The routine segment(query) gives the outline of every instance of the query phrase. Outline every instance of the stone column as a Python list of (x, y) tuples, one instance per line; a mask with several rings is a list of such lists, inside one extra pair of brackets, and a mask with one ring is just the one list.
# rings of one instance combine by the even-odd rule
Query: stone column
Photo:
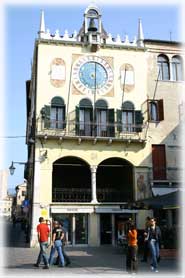
[(173, 60), (169, 59), (169, 71), (170, 79), (169, 77), (170, 81), (174, 81), (173, 74), (173, 68), (172, 61)]
[(91, 182), (92, 198), (91, 203), (98, 203), (96, 193), (96, 176), (97, 166), (92, 166), (90, 167), (91, 169)]
[(116, 245), (116, 241), (115, 228), (115, 214), (112, 213), (111, 216), (112, 232), (112, 245), (115, 246)]

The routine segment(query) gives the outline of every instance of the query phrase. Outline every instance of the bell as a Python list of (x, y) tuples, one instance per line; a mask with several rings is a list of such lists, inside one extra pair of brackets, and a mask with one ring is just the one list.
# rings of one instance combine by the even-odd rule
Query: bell
[(92, 31), (91, 32), (97, 31), (97, 28), (94, 21), (94, 18), (91, 18), (90, 21), (88, 29), (88, 31)]

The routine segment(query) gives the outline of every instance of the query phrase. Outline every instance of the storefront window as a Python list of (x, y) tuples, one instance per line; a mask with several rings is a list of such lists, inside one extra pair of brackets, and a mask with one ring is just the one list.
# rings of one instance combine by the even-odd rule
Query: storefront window
[(75, 217), (75, 243), (78, 244), (88, 244), (88, 215), (86, 214), (76, 214)]

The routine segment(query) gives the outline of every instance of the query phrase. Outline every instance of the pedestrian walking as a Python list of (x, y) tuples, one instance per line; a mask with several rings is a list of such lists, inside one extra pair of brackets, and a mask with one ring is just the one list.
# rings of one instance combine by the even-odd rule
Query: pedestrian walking
[[(67, 242), (66, 233), (66, 231), (64, 227), (63, 222), (60, 222), (60, 225), (63, 231), (64, 235), (63, 239), (62, 240), (62, 252), (64, 257), (65, 265), (66, 266), (70, 265), (71, 263), (71, 261), (69, 257), (65, 251), (65, 247)], [(55, 265), (56, 264), (57, 266), (59, 263), (59, 256), (57, 256), (56, 261)]]
[(64, 261), (64, 257), (62, 251), (62, 240), (64, 237), (64, 233), (58, 221), (54, 221), (53, 225), (54, 227), (52, 233), (52, 244), (50, 253), (49, 264), (52, 265), (54, 261), (55, 250), (56, 251), (57, 251), (59, 258), (59, 266), (60, 266), (64, 267), (65, 263)]
[(143, 237), (144, 235), (144, 241), (143, 256), (143, 260), (142, 258), (141, 262), (147, 262), (147, 259), (149, 251), (149, 247), (148, 243), (147, 234), (148, 229), (150, 226), (150, 217), (148, 217), (150, 216), (146, 217), (145, 227), (145, 231)]
[(126, 271), (133, 274), (137, 272), (138, 270), (138, 266), (137, 253), (138, 249), (137, 240), (137, 231), (135, 226), (134, 223), (130, 223), (128, 230), (127, 238), (128, 240), (128, 245), (126, 259)]
[(40, 224), (37, 225), (37, 229), (38, 241), (40, 245), (40, 252), (38, 256), (36, 264), (34, 264), (35, 267), (39, 267), (40, 264), (42, 259), (43, 259), (44, 263), (45, 267), (44, 265), (43, 269), (49, 269), (49, 265), (48, 258), (46, 252), (47, 247), (48, 249), (48, 239), (50, 231), (48, 226), (45, 222), (44, 218), (42, 217), (40, 217), (39, 220)]
[(155, 218), (151, 218), (150, 221), (150, 226), (148, 229), (147, 234), (147, 238), (150, 251), (151, 255), (151, 270), (155, 272), (158, 272), (157, 266), (158, 268), (158, 263), (160, 259), (159, 240), (160, 242), (161, 236), (161, 231), (159, 227), (159, 226), (156, 225), (156, 221)]

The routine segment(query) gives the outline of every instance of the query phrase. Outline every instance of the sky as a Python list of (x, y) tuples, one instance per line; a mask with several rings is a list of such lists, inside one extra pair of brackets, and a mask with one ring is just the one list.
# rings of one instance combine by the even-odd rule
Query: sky
[[(9, 167), (12, 161), (23, 162), (27, 160), (27, 151), (25, 143), (26, 123), (26, 91), (25, 82), (31, 77), (31, 65), (35, 40), (39, 29), (40, 19), (40, 11), (43, 9), (45, 13), (45, 24), (52, 34), (57, 28), (62, 35), (67, 28), (69, 34), (80, 30), (83, 20), (83, 14), (90, 1), (76, 1), (79, 5), (68, 5), (61, 1), (59, 6), (58, 2), (37, 1), (32, 0), (25, 5), (21, 2), (13, 1), (4, 1), (3, 8), (0, 12), (3, 16), (4, 21), (3, 28), (4, 47), (1, 56), (3, 60), (4, 69), (1, 75), (2, 80), (4, 80), (2, 89), (4, 102), (3, 100), (1, 104), (1, 112), (4, 115), (1, 117), (1, 131), (0, 138), (1, 156), (0, 169), (5, 169)], [(182, 39), (181, 30), (181, 11), (182, 13), (181, 1), (158, 1), (147, 3), (140, 1), (140, 5), (131, 0), (129, 2), (125, 1), (96, 1), (102, 13), (103, 28), (115, 38), (119, 33), (122, 39), (126, 33), (131, 41), (137, 35), (138, 23), (138, 18), (142, 19), (144, 35), (145, 39), (151, 39), (168, 40), (179, 41)], [(8, 185), (11, 190), (24, 181), (24, 166), (15, 163), (16, 170), (14, 175), (9, 177)]]

